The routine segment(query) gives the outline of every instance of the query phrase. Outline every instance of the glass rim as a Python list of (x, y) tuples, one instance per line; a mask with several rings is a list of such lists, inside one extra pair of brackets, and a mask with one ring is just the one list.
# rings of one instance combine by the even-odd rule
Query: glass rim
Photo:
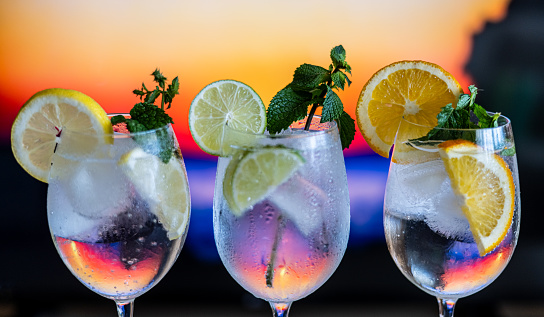
[[(250, 136), (259, 138), (276, 139), (290, 139), (303, 138), (314, 137), (320, 135), (331, 133), (337, 128), (337, 124), (335, 121), (331, 121), (320, 123), (321, 115), (314, 115), (312, 119), (312, 125), (316, 124), (323, 125), (324, 129), (313, 130), (311, 129), (308, 131), (312, 133), (294, 133), (277, 134), (256, 133), (249, 131), (244, 131), (238, 130), (228, 125), (228, 121), (225, 125), (225, 129), (229, 131), (228, 134), (232, 133)], [(303, 126), (306, 122), (308, 116), (304, 118), (293, 123), (289, 126), (290, 130), (292, 125), (300, 123), (302, 128), (293, 128), (296, 130), (304, 130)]]
[[(461, 131), (477, 131), (475, 130), (484, 131), (489, 131), (497, 129), (503, 129), (511, 125), (511, 120), (507, 117), (499, 113), (499, 124), (497, 127), (481, 128), (446, 128), (421, 124), (410, 121), (403, 116), (401, 117), (401, 121), (411, 125), (423, 128), (426, 128), (430, 130)], [(497, 114), (494, 112), (489, 112), (488, 110), (488, 114), (492, 115)]]
[[(97, 135), (115, 138), (125, 138), (135, 136), (139, 136), (153, 134), (161, 130), (166, 130), (170, 128), (172, 124), (168, 123), (168, 124), (161, 127), (149, 130), (137, 132), (131, 132), (127, 130), (127, 132), (119, 132), (113, 131), (110, 133), (101, 132), (97, 133), (93, 133), (81, 131), (77, 131), (69, 129), (70, 128), (63, 127), (60, 135), (65, 132), (72, 135), (92, 136)], [(129, 113), (118, 112), (120, 113), (106, 113), (110, 121), (113, 116), (122, 115), (126, 117), (130, 117)]]

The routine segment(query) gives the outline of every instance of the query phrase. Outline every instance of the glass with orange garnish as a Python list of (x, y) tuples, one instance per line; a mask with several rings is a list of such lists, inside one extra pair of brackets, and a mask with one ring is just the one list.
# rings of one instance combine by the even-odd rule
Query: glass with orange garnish
[(474, 102), (477, 90), (474, 86), (469, 87), (471, 94), (464, 94), (453, 77), (437, 65), (418, 61), (393, 63), (377, 72), (362, 91), (357, 110), (359, 126), (368, 143), (377, 153), (387, 156), (394, 143), (384, 201), (384, 230), (388, 248), (398, 268), (410, 282), (438, 299), (440, 316), (453, 316), (456, 300), (482, 290), (499, 276), (510, 260), (518, 240), (520, 219), (520, 204), (518, 171), (513, 134), (510, 120), (499, 114), (489, 113)]

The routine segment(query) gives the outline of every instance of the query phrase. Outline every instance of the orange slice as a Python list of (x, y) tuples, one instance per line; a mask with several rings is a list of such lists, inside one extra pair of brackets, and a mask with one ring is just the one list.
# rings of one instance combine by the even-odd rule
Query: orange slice
[[(443, 107), (450, 103), (456, 104), (462, 89), (454, 77), (438, 65), (422, 61), (401, 61), (389, 65), (381, 69), (373, 75), (363, 88), (359, 98), (356, 110), (357, 123), (360, 130), (369, 146), (381, 156), (388, 157), (402, 118), (404, 117), (409, 121), (427, 127), (433, 127), (437, 125), (437, 115)], [(416, 138), (426, 135), (430, 129), (421, 127), (407, 132), (406, 138)]]
[(478, 246), (479, 251), (482, 256), (491, 251), (501, 243), (511, 226), (515, 203), (515, 187), (511, 171), (502, 158), (496, 154), (487, 152), (479, 146), (469, 141), (463, 140), (450, 140), (439, 144), (439, 152), (451, 181), (451, 185), (454, 191), (461, 199), (462, 203), (461, 207), (464, 214), (467, 218), (474, 238)]

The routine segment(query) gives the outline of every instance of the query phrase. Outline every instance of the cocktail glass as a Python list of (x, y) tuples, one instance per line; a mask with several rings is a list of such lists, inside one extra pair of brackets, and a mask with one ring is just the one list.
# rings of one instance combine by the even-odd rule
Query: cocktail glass
[[(455, 304), (458, 299), (476, 293), (494, 281), (501, 273), (511, 258), (518, 239), (520, 219), (520, 204), (518, 172), (512, 128), (509, 118), (500, 116), (498, 127), (483, 129), (440, 129), (418, 125), (403, 119), (397, 135), (386, 187), (384, 209), (384, 225), (386, 241), (389, 251), (398, 267), (408, 280), (428, 294), (435, 296), (438, 300), (440, 316), (453, 316)], [(495, 159), (497, 154), (506, 165), (514, 183), (513, 198), (513, 215), (505, 218), (505, 235), (499, 238), (496, 247), (484, 254), (480, 253), (467, 219), (461, 207), (463, 198), (454, 193), (445, 165), (438, 152), (437, 145), (449, 139), (453, 140), (462, 139), (475, 143), (480, 149), (473, 153), (481, 160)], [(427, 141), (415, 140), (431, 130), (438, 136), (435, 140)], [(477, 204), (489, 204), (485, 198)], [(478, 181), (489, 182), (477, 176)]]
[(161, 280), (176, 261), (186, 238), (190, 211), (189, 191), (183, 159), (171, 124), (154, 130), (136, 133), (120, 132), (99, 136), (63, 130), (53, 158), (49, 180), (47, 209), (49, 226), (53, 241), (64, 263), (81, 283), (96, 293), (115, 301), (119, 316), (132, 316), (134, 299), (149, 290)]
[[(292, 302), (300, 299), (312, 293), (328, 280), (339, 264), (346, 249), (349, 233), (350, 209), (346, 173), (338, 129), (335, 122), (319, 123), (319, 118), (315, 116), (309, 131), (303, 131), (305, 120), (292, 125), (289, 133), (274, 135), (257, 135), (236, 131), (227, 127), (225, 137), (226, 151), (231, 155), (219, 158), (216, 178), (213, 209), (214, 235), (220, 258), (230, 274), (242, 287), (255, 296), (269, 302), (275, 316), (287, 316)], [(300, 157), (302, 163), (286, 181), (270, 190), (267, 194), (244, 210), (236, 210), (232, 207), (231, 196), (235, 195), (228, 186), (235, 181), (233, 167), (240, 166), (241, 157), (258, 156), (263, 151), (269, 151), (273, 157), (275, 151), (288, 151)], [(283, 163), (255, 159), (255, 163), (261, 165), (258, 173), (267, 174), (271, 177), (281, 173)], [(242, 170), (238, 175), (248, 176), (249, 187), (258, 185), (250, 183), (252, 178), (259, 179), (263, 175), (245, 175)]]

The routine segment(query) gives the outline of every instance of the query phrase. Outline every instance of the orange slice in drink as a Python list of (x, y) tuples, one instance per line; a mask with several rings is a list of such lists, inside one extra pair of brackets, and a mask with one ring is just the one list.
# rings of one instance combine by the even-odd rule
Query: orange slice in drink
[(481, 147), (469, 141), (463, 140), (450, 140), (439, 144), (439, 152), (451, 181), (451, 185), (454, 191), (461, 199), (462, 203), (461, 208), (467, 219), (474, 238), (478, 246), (479, 251), (482, 256), (493, 250), (505, 237), (511, 226), (515, 204), (515, 186), (510, 169), (501, 157), (496, 154), (484, 151)]

